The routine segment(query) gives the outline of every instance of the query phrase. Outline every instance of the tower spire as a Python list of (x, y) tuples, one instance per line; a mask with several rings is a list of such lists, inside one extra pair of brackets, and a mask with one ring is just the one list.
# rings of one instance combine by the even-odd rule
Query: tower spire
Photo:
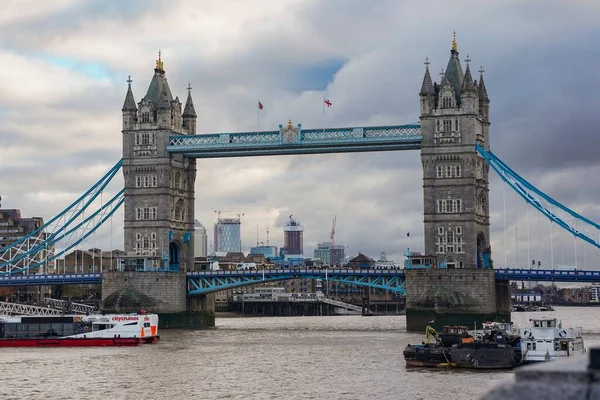
[(162, 53), (160, 49), (158, 53), (158, 58), (156, 61), (155, 72), (160, 72), (165, 73), (162, 59)]
[(457, 52), (457, 47), (456, 36), (456, 32), (454, 29), (453, 33), (452, 50), (453, 51)]

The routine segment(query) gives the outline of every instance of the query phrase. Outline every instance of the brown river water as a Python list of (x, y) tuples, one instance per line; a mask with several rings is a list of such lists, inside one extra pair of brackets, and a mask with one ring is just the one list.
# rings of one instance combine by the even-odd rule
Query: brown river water
[[(161, 331), (161, 343), (133, 348), (68, 348), (56, 349), (0, 348), (0, 399), (266, 399), (424, 399), (476, 399), (496, 384), (513, 379), (513, 371), (482, 372), (478, 371), (410, 369), (405, 366), (402, 351), (406, 344), (422, 342), (424, 335), (405, 332), (405, 316), (336, 316), (330, 317), (238, 318), (217, 318), (215, 329), (203, 331)], [(563, 307), (554, 312), (534, 313), (513, 313), (513, 321), (521, 327), (534, 315), (555, 316), (563, 320), (563, 326), (583, 326), (586, 347), (600, 346), (600, 307)]]

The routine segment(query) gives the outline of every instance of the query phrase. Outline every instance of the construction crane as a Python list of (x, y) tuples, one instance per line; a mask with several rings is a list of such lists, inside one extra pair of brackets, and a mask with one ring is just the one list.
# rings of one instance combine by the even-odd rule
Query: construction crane
[(331, 233), (330, 238), (331, 246), (332, 249), (335, 244), (335, 230), (337, 215), (335, 215), (333, 219)]

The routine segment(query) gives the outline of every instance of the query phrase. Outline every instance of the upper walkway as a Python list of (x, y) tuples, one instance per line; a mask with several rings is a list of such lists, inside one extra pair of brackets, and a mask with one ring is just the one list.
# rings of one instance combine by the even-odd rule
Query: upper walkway
[(280, 125), (279, 130), (269, 131), (191, 135), (177, 135), (171, 136), (167, 151), (171, 153), (179, 153), (194, 158), (209, 158), (255, 156), (298, 154), (315, 154), (374, 151), (413, 150), (421, 148), (422, 136), (419, 124), (387, 126), (311, 129), (303, 129), (301, 125), (292, 126), (290, 121), (287, 126)]

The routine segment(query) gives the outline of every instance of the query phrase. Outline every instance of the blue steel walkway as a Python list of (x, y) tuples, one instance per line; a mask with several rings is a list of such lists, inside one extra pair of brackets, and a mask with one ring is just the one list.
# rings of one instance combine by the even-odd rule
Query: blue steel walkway
[[(194, 295), (210, 293), (222, 290), (262, 283), (298, 278), (326, 280), (382, 289), (405, 294), (405, 270), (364, 270), (342, 269), (327, 270), (323, 269), (276, 269), (272, 270), (236, 271), (213, 271), (187, 272), (188, 290), (188, 295)], [(512, 269), (495, 269), (496, 280), (509, 281), (544, 281), (565, 282), (600, 283), (600, 271), (572, 271), (550, 270)], [(102, 280), (102, 273), (92, 273), (88, 274), (60, 274), (0, 276), (0, 286), (59, 285), (100, 284)]]

